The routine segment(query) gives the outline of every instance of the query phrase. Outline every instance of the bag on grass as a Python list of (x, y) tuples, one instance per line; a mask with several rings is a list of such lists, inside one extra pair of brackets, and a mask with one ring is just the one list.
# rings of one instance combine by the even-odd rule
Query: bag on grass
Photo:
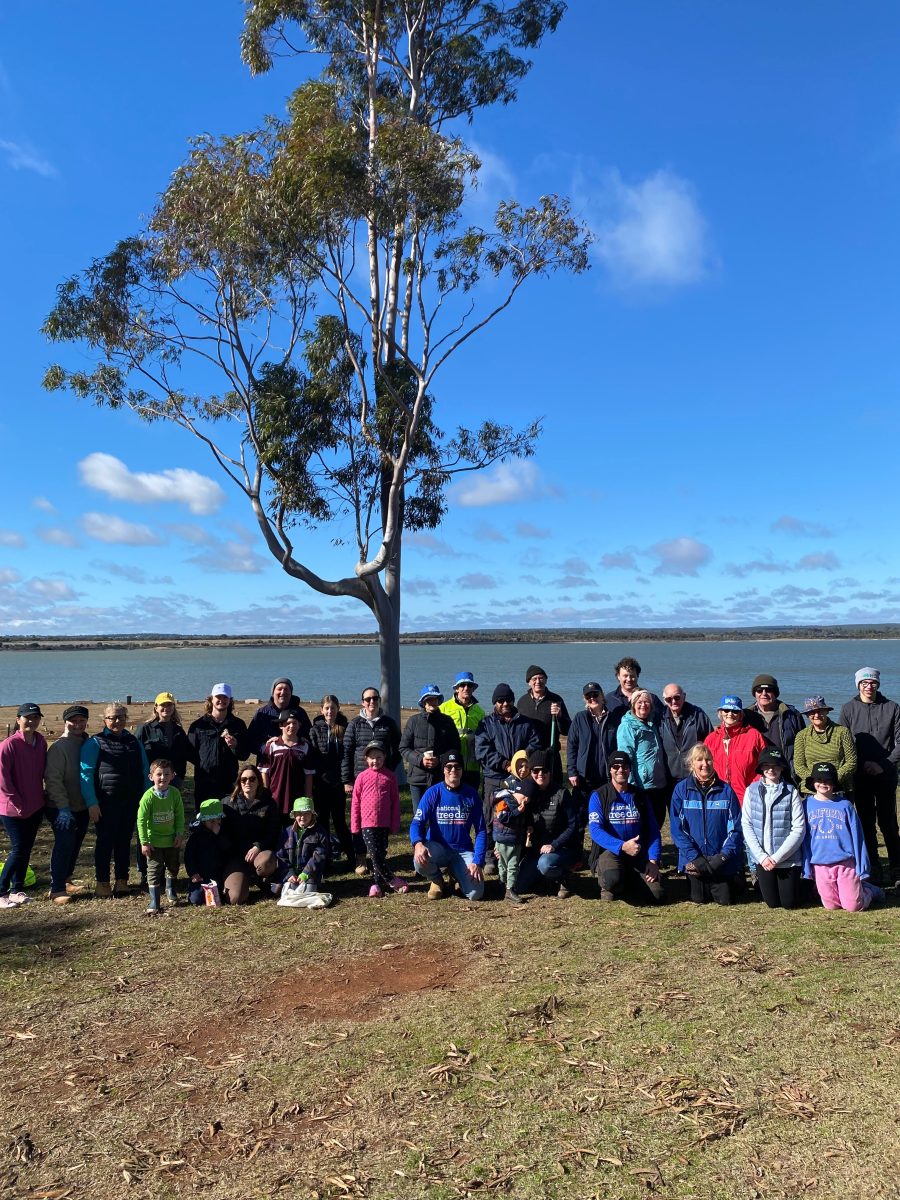
[(285, 883), (281, 889), (281, 893), (277, 902), (278, 906), (298, 908), (324, 908), (332, 904), (332, 894), (318, 891), (314, 884), (299, 882), (297, 884)]

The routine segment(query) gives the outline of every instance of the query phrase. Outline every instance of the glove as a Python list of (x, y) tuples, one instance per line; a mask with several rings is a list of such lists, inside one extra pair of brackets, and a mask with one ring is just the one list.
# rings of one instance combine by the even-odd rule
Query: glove
[(712, 856), (707, 860), (710, 872), (719, 872), (725, 864), (726, 860), (726, 856), (720, 853), (719, 854)]
[(69, 830), (75, 828), (75, 822), (73, 814), (69, 808), (60, 808), (56, 820), (56, 828), (60, 830)]
[(711, 867), (710, 863), (704, 855), (698, 855), (691, 864), (698, 875), (708, 875), (711, 871)]
[(305, 872), (301, 872), (298, 877), (299, 881), (304, 884), (308, 882), (310, 878), (309, 874)]

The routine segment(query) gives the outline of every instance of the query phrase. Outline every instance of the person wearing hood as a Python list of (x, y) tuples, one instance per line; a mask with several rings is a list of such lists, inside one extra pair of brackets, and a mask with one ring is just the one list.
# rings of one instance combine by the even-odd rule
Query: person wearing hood
[(769, 674), (758, 674), (752, 682), (753, 705), (744, 711), (744, 722), (759, 731), (768, 744), (779, 752), (789, 766), (789, 774), (792, 769), (795, 738), (805, 726), (804, 718), (797, 709), (779, 699), (780, 691), (777, 679)]
[(828, 715), (833, 710), (822, 695), (806, 698), (803, 713), (810, 723), (797, 734), (794, 744), (793, 774), (800, 782), (799, 787), (802, 797), (813, 794), (807, 780), (815, 764), (829, 761), (835, 766), (838, 776), (838, 791), (852, 799), (857, 762), (856, 747), (852, 733), (845, 726), (836, 724)]
[(439, 709), (444, 698), (437, 684), (427, 684), (422, 688), (418, 703), (421, 710), (410, 717), (404, 729), (399, 748), (405, 765), (412, 803), (415, 808), (426, 790), (442, 779), (441, 756), (450, 750), (461, 754), (460, 736), (453, 720)]
[(863, 828), (873, 883), (878, 884), (882, 877), (878, 852), (877, 829), (879, 825), (888, 856), (891, 881), (900, 881), (900, 834), (898, 824), (896, 793), (900, 760), (900, 706), (883, 695), (880, 689), (880, 671), (871, 667), (865, 667), (856, 672), (857, 695), (842, 706), (839, 720), (854, 736), (857, 754), (857, 763), (853, 799)]
[(259, 707), (250, 722), (247, 738), (250, 753), (260, 755), (265, 745), (271, 738), (279, 736), (281, 728), (280, 719), (285, 711), (296, 711), (300, 716), (300, 737), (308, 739), (311, 723), (308, 714), (294, 694), (292, 681), (287, 677), (279, 677), (273, 681), (270, 701)]
[(743, 843), (740, 804), (733, 788), (723, 781), (716, 771), (711, 750), (706, 744), (696, 744), (687, 756), (689, 775), (675, 786), (670, 809), (670, 833), (679, 855), (678, 868), (689, 880), (691, 902), (702, 903), (713, 901), (722, 906), (734, 904), (737, 893), (737, 877), (743, 864)]
[[(396, 723), (381, 707), (381, 694), (373, 685), (362, 688), (360, 712), (349, 720), (343, 737), (343, 755), (341, 772), (345, 793), (348, 800), (352, 797), (355, 780), (367, 768), (366, 749), (372, 742), (378, 742), (382, 747), (385, 757), (385, 767), (393, 772), (401, 760), (399, 751), (400, 731)], [(367, 873), (365, 844), (360, 834), (353, 834), (353, 843), (356, 860), (355, 873), (361, 877)]]
[(472, 672), (464, 671), (457, 674), (453, 687), (453, 696), (441, 704), (440, 711), (452, 719), (460, 736), (461, 750), (464, 765), (463, 782), (479, 791), (481, 787), (482, 777), (480, 765), (475, 754), (475, 735), (479, 725), (485, 715), (485, 710), (477, 701), (475, 695), (478, 685)]
[(727, 695), (722, 697), (717, 712), (721, 724), (703, 741), (712, 753), (715, 772), (722, 781), (730, 786), (740, 801), (744, 796), (747, 786), (758, 775), (757, 760), (766, 743), (759, 731), (746, 724), (743, 719), (743, 706), (740, 696)]
[(518, 711), (533, 723), (541, 741), (541, 748), (550, 751), (553, 756), (554, 782), (562, 781), (562, 768), (560, 752), (560, 738), (568, 735), (571, 724), (571, 719), (564, 700), (561, 695), (547, 688), (547, 673), (542, 667), (530, 664), (525, 674), (527, 689), (517, 700)]
[(761, 778), (750, 784), (745, 791), (741, 813), (742, 832), (747, 853), (761, 896), (769, 908), (793, 909), (798, 905), (802, 859), (802, 847), (806, 831), (806, 818), (801, 795), (791, 782), (786, 760), (777, 750), (769, 747), (760, 753), (758, 764)]
[(494, 690), (492, 698), (493, 710), (480, 722), (475, 739), (475, 752), (484, 774), (483, 818), (488, 841), (485, 874), (492, 875), (497, 873), (493, 855), (493, 842), (491, 830), (495, 792), (501, 789), (510, 772), (513, 755), (519, 750), (536, 751), (540, 749), (540, 737), (534, 724), (518, 712), (514, 702), (514, 695), (508, 683), (500, 683)]

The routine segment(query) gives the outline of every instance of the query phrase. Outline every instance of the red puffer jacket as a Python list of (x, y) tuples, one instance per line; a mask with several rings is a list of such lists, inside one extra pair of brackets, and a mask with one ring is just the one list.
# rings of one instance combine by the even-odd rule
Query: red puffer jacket
[(726, 739), (724, 726), (720, 726), (707, 736), (704, 744), (711, 750), (715, 771), (720, 779), (730, 785), (741, 803), (747, 786), (758, 776), (757, 761), (760, 753), (766, 746), (765, 740), (757, 730), (743, 723)]

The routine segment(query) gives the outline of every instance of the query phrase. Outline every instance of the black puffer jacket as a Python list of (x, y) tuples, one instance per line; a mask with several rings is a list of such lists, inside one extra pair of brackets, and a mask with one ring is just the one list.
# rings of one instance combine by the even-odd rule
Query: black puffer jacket
[(400, 752), (406, 766), (408, 783), (418, 787), (427, 787), (442, 780), (444, 776), (440, 765), (430, 769), (423, 767), (422, 760), (424, 752), (430, 749), (439, 759), (443, 753), (453, 751), (460, 753), (460, 738), (455, 724), (449, 716), (438, 711), (431, 713), (421, 711), (409, 717), (400, 742)]
[[(208, 714), (190, 724), (188, 738), (195, 751), (195, 801), (198, 806), (204, 800), (212, 798), (221, 799), (230, 794), (238, 774), (240, 761), (247, 757), (247, 727), (243, 720), (230, 714), (223, 723), (218, 723)], [(221, 734), (226, 730), (237, 740), (236, 750), (229, 749)]]
[(347, 720), (341, 712), (335, 716), (334, 725), (330, 728), (323, 715), (315, 716), (308, 738), (318, 754), (316, 788), (323, 788), (329, 793), (343, 790), (342, 769), (344, 749), (344, 739), (347, 727)]
[(344, 784), (352, 784), (360, 773), (366, 769), (365, 748), (371, 741), (377, 741), (383, 746), (386, 757), (386, 766), (393, 771), (400, 762), (399, 744), (400, 740), (400, 732), (396, 723), (388, 714), (381, 713), (372, 720), (360, 714), (349, 721), (344, 737), (344, 747), (342, 767), (342, 780)]
[(240, 793), (237, 798), (230, 798), (224, 803), (225, 823), (223, 833), (229, 840), (236, 856), (243, 857), (251, 847), (277, 852), (283, 839), (283, 824), (279, 810), (270, 793), (264, 789), (259, 789), (254, 802), (250, 805)]

